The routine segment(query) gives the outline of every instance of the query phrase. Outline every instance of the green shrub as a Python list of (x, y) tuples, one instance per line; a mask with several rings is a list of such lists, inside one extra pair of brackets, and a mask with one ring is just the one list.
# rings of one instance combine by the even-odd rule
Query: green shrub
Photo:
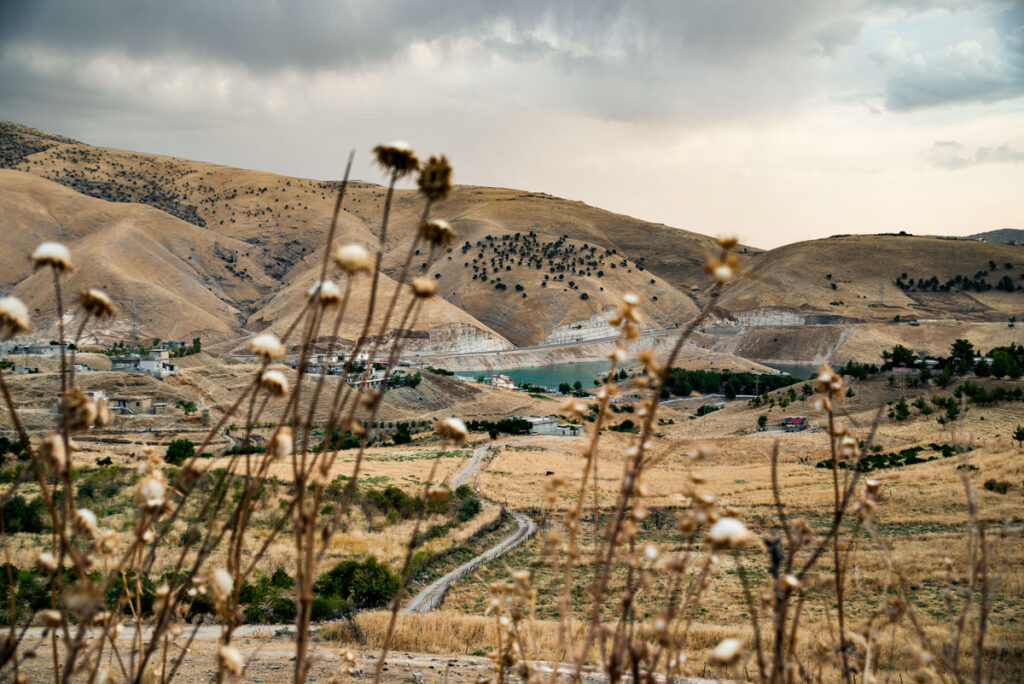
[(4, 523), (4, 529), (8, 534), (21, 532), (30, 533), (43, 533), (46, 528), (42, 514), (45, 509), (45, 505), (40, 496), (29, 502), (21, 495), (15, 495), (4, 504), (1, 513)]
[(316, 580), (313, 587), (314, 595), (320, 598), (336, 601), (340, 600), (354, 609), (371, 609), (385, 606), (397, 592), (399, 587), (399, 578), (384, 564), (380, 562), (372, 555), (361, 561), (351, 559), (340, 562)]

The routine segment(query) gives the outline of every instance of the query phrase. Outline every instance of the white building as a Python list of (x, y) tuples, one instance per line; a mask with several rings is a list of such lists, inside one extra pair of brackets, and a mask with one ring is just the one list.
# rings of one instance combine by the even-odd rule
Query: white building
[(513, 390), (517, 389), (516, 384), (506, 375), (496, 374), (489, 377), (488, 381), (491, 386), (500, 388)]

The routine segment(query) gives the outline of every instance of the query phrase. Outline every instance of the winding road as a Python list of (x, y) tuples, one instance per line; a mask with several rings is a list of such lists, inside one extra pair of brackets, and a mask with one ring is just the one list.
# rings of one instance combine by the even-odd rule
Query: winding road
[[(482, 553), (439, 578), (417, 593), (404, 608), (405, 613), (426, 613), (437, 607), (450, 587), (457, 581), (475, 570), (484, 563), (505, 554), (526, 541), (536, 532), (537, 527), (533, 520), (524, 514), (517, 512), (510, 512), (516, 523), (516, 528), (512, 534)], [(451, 483), (452, 490), (466, 483), (480, 466), (488, 448), (492, 445), (486, 443), (474, 450), (472, 457), (467, 466), (454, 477)]]

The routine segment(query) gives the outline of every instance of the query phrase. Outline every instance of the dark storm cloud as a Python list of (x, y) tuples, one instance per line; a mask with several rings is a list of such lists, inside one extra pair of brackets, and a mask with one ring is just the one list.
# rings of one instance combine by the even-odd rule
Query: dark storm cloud
[(606, 0), (520, 1), (500, 4), (473, 0), (351, 2), (332, 0), (296, 0), (292, 2), (269, 0), (160, 0), (39, 0), (23, 3), (6, 3), (0, 27), (0, 41), (40, 41), (87, 52), (116, 47), (135, 57), (178, 53), (244, 65), (253, 69), (316, 69), (385, 60), (400, 52), (410, 41), (486, 35), (498, 26), (515, 38), (544, 28), (599, 55), (613, 50), (636, 62), (652, 58), (677, 59), (683, 56), (727, 60), (739, 59), (777, 44), (824, 14), (820, 4), (811, 0), (793, 0), (782, 3), (750, 3), (739, 0), (654, 1), (623, 3)]

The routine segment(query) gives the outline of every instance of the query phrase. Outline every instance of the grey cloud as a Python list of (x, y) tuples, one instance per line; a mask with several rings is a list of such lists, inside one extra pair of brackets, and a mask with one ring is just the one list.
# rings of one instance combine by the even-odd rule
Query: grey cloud
[(932, 163), (937, 167), (951, 170), (955, 170), (978, 164), (993, 163), (1017, 163), (1024, 162), (1024, 152), (1009, 145), (1002, 145), (995, 147), (978, 147), (972, 154), (968, 148), (956, 141), (936, 141), (930, 152)]
[(889, 72), (886, 87), (886, 104), (889, 109), (897, 111), (971, 102), (990, 102), (1015, 98), (1024, 94), (1024, 2), (985, 8), (990, 13), (990, 27), (981, 33), (937, 50), (907, 54), (880, 56), (881, 65)]

